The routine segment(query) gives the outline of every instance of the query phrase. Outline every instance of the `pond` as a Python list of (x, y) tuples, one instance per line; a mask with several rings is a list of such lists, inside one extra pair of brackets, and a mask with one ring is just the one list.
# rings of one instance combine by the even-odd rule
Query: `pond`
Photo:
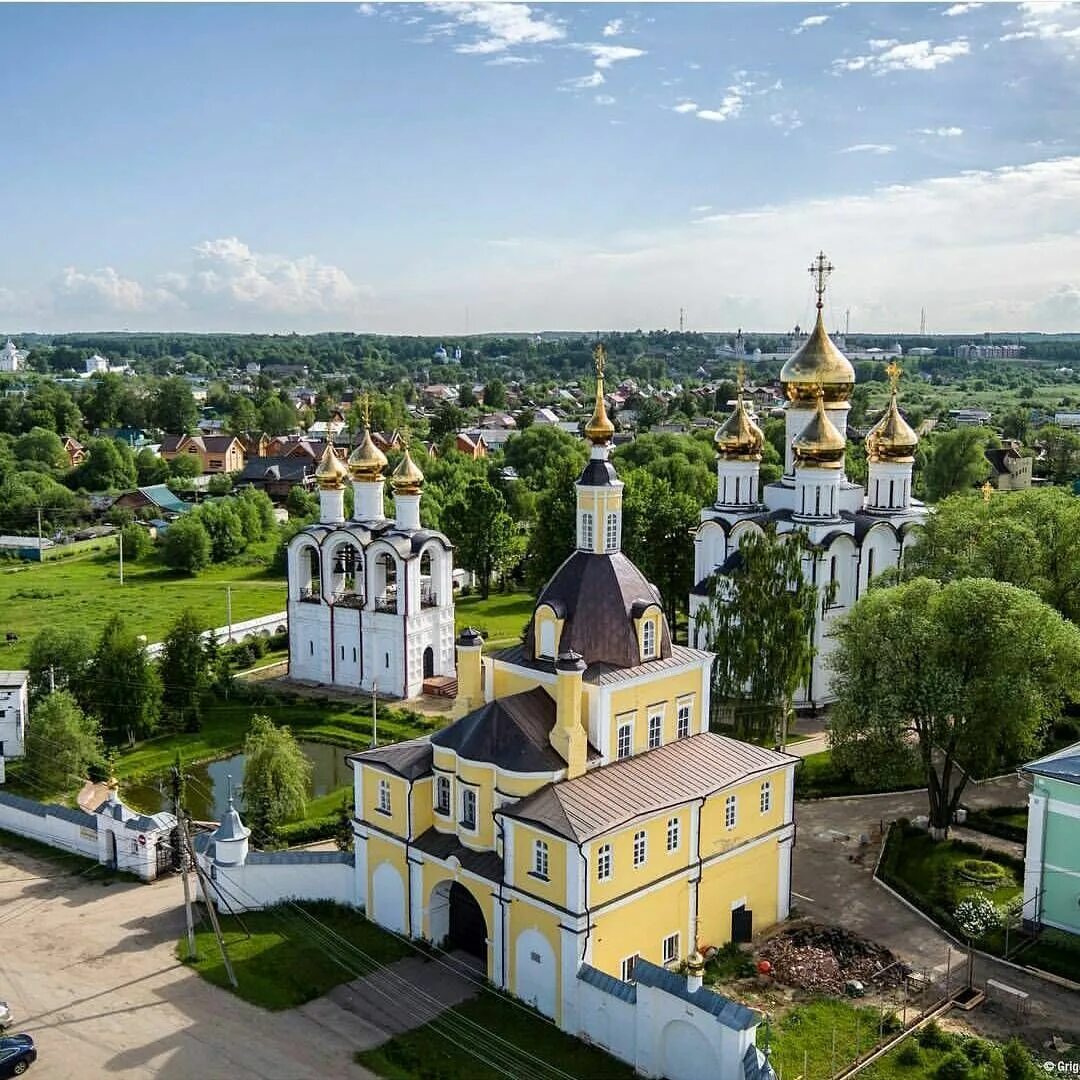
[[(187, 807), (196, 821), (220, 821), (227, 808), (228, 800), (228, 778), (231, 774), (234, 791), (242, 787), (245, 757), (242, 753), (213, 762), (186, 766), (188, 780), (186, 794)], [(316, 798), (353, 783), (352, 771), (343, 758), (354, 749), (332, 744), (298, 740), (299, 747), (313, 766), (309, 797)], [(148, 814), (172, 809), (171, 774), (162, 774), (140, 783), (122, 784), (121, 797), (129, 805)]]

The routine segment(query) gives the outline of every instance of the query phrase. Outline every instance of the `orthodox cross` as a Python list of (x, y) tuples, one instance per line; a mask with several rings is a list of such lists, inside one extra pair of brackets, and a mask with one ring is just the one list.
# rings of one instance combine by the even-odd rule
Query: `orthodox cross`
[(826, 287), (826, 283), (834, 268), (822, 251), (818, 254), (808, 269), (814, 281), (814, 287), (817, 294), (816, 306), (819, 311), (823, 308), (823, 297)]
[(598, 378), (602, 379), (604, 375), (604, 370), (606, 359), (606, 353), (603, 344), (598, 342), (594, 347), (593, 354), (596, 374)]
[(737, 367), (736, 380), (737, 396), (741, 398), (745, 387), (746, 377), (746, 372), (745, 365), (740, 361)]
[(366, 391), (360, 395), (359, 402), (365, 429), (370, 430), (371, 400), (371, 395)]
[(891, 360), (885, 369), (885, 372), (889, 380), (893, 392), (896, 392), (900, 378), (902, 374), (902, 368), (897, 364), (895, 360)]
[(988, 480), (983, 483), (980, 489), (984, 502), (989, 503), (995, 489), (992, 483)]

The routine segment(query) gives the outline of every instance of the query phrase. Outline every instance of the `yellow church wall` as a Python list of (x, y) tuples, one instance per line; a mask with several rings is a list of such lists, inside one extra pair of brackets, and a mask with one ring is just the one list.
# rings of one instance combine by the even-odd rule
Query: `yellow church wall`
[(562, 982), (561, 971), (561, 945), (560, 916), (525, 899), (514, 896), (508, 906), (507, 921), (506, 966), (508, 985), (512, 993), (518, 993), (516, 961), (517, 943), (519, 936), (526, 931), (533, 930), (541, 934), (550, 946), (555, 960), (556, 980), (556, 1016), (561, 1015)]
[[(380, 828), (402, 837), (407, 837), (407, 814), (408, 785), (405, 780), (386, 771), (372, 766), (364, 765), (362, 819), (374, 823)], [(389, 783), (390, 799), (390, 810), (388, 814), (379, 808), (380, 780)]]
[[(495, 841), (492, 813), (494, 809), (493, 795), (494, 781), (494, 771), (491, 766), (472, 765), (468, 763), (459, 761), (457, 769), (457, 778), (454, 809), (458, 822), (457, 833), (462, 842), (467, 846), (478, 849), (494, 849)], [(460, 824), (461, 788), (463, 784), (474, 789), (477, 795), (476, 831), (467, 830)]]
[(663, 734), (664, 744), (676, 738), (677, 700), (692, 697), (691, 732), (698, 731), (700, 718), (702, 677), (700, 669), (695, 667), (675, 671), (663, 678), (650, 680), (637, 685), (633, 684), (613, 690), (610, 696), (610, 745), (613, 757), (617, 747), (617, 729), (626, 714), (634, 713), (634, 753), (643, 752), (648, 746), (648, 727), (647, 723), (649, 706), (665, 703)]
[[(603, 904), (650, 885), (654, 882), (688, 865), (692, 854), (693, 838), (690, 832), (690, 809), (688, 805), (665, 811), (662, 815), (641, 821), (618, 831), (594, 839), (591, 843), (588, 888), (587, 893), (590, 906)], [(612, 876), (606, 880), (600, 880), (597, 875), (598, 851), (605, 843), (612, 846)], [(647, 860), (639, 867), (633, 866), (633, 846), (635, 833), (643, 829), (647, 834)], [(672, 818), (679, 818), (680, 847), (673, 851), (667, 851), (667, 823)]]
[(366, 895), (370, 898), (372, 894), (372, 884), (373, 876), (381, 864), (388, 863), (397, 869), (406, 887), (407, 896), (408, 868), (406, 854), (404, 847), (373, 834), (367, 838), (367, 857), (366, 861), (367, 871)]
[[(509, 819), (506, 824), (512, 829), (512, 842), (514, 863), (513, 880), (515, 887), (551, 903), (566, 907), (569, 844), (548, 833), (520, 824)], [(534, 873), (535, 844), (539, 841), (546, 844), (548, 851), (548, 879), (545, 880)], [(580, 861), (575, 846), (572, 851), (576, 860)]]
[(731, 940), (731, 909), (742, 901), (753, 914), (753, 930), (755, 934), (776, 922), (779, 875), (779, 855), (778, 840), (772, 838), (744, 852), (704, 865), (699, 890), (700, 933), (702, 945), (721, 946)]
[(634, 954), (658, 965), (663, 963), (663, 939), (673, 933), (680, 933), (680, 956), (685, 957), (689, 951), (686, 939), (690, 916), (690, 884), (686, 875), (681, 875), (668, 883), (646, 892), (612, 909), (598, 912), (593, 921), (591, 964), (617, 978), (621, 976), (621, 961)]
[(544, 685), (545, 690), (549, 692), (554, 700), (554, 680), (549, 684), (543, 684), (536, 678), (534, 673), (495, 662), (493, 669), (493, 692), (496, 699), (527, 691), (532, 689), (539, 685)]
[(433, 826), (434, 822), (433, 795), (433, 787), (434, 781), (432, 777), (425, 777), (414, 782), (412, 788), (412, 834), (414, 838)]
[[(734, 787), (723, 789), (708, 798), (702, 810), (702, 857), (706, 858), (729, 849), (735, 845), (778, 827), (783, 823), (786, 790), (786, 770), (782, 767), (771, 772), (759, 775)], [(727, 798), (733, 794), (736, 800), (736, 826), (730, 830), (725, 823), (725, 810)], [(766, 781), (771, 784), (770, 809), (763, 815), (760, 811), (761, 784)]]

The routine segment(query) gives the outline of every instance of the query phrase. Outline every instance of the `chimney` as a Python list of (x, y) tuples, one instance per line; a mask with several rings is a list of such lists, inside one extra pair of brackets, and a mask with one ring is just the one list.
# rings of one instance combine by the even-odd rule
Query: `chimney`
[(552, 746), (567, 763), (567, 778), (572, 779), (585, 773), (587, 745), (586, 733), (582, 725), (581, 707), (582, 697), (582, 679), (586, 666), (581, 655), (571, 650), (559, 654), (556, 666), (557, 677), (556, 696), (556, 721), (549, 737)]
[(483, 666), (481, 654), (483, 640), (476, 628), (468, 627), (461, 632), (456, 643), (456, 658), (458, 689), (458, 696), (464, 703), (467, 710), (476, 708), (484, 703)]

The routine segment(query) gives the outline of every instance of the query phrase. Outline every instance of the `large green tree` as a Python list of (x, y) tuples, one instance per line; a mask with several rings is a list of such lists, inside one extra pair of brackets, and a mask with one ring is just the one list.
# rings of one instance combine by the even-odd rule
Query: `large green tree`
[(550, 489), (557, 479), (566, 476), (566, 462), (570, 463), (570, 470), (575, 478), (583, 469), (587, 459), (587, 451), (581, 440), (553, 425), (548, 424), (542, 425), (534, 424), (525, 431), (508, 440), (504, 452), (506, 465), (513, 467), (523, 482), (536, 491)]
[(1058, 484), (1066, 484), (1080, 476), (1080, 432), (1068, 430), (1056, 425), (1049, 425), (1038, 430), (1035, 440), (1044, 449), (1045, 461), (1042, 465), (1049, 479)]
[(881, 782), (916, 764), (926, 776), (929, 792), (929, 817), (935, 836), (946, 836), (970, 774), (983, 775), (1000, 766), (1009, 767), (1038, 751), (1044, 728), (1059, 716), (1064, 702), (1080, 694), (1080, 631), (1030, 591), (987, 579), (969, 577), (944, 584), (923, 577), (894, 587), (869, 590), (835, 629), (838, 645), (833, 657), (835, 702), (830, 731), (834, 762), (863, 781)]
[(463, 498), (447, 505), (442, 514), (443, 530), (456, 548), (456, 563), (476, 576), (481, 598), (487, 599), (493, 578), (509, 569), (520, 556), (521, 552), (516, 526), (506, 510), (506, 504), (501, 494), (484, 479), (475, 478), (468, 484)]
[(984, 454), (990, 437), (984, 429), (965, 425), (954, 430), (933, 435), (926, 448), (928, 456), (923, 479), (927, 498), (935, 502), (951, 494), (972, 489), (989, 475), (990, 465)]
[(210, 539), (212, 559), (216, 562), (223, 561), (242, 553), (247, 545), (242, 518), (231, 500), (223, 500), (213, 502), (207, 502), (190, 514), (198, 519), (205, 529)]
[(805, 562), (818, 554), (803, 530), (778, 535), (772, 523), (764, 531), (750, 530), (741, 535), (738, 549), (723, 572), (714, 573), (708, 580), (705, 603), (698, 609), (697, 624), (704, 629), (706, 647), (716, 655), (712, 673), (713, 714), (729, 713), (739, 734), (764, 738), (776, 732), (783, 745), (796, 692), (810, 677), (815, 651), (814, 638), (823, 603), (827, 602), (805, 572)]
[(69, 790), (85, 777), (90, 766), (101, 761), (103, 750), (97, 722), (94, 718), (85, 715), (72, 694), (65, 690), (58, 690), (47, 695), (34, 706), (27, 728), (25, 764), (36, 785), (50, 793)]
[(138, 479), (133, 452), (126, 444), (107, 438), (100, 438), (89, 441), (87, 449), (87, 457), (72, 473), (69, 483), (91, 492), (120, 491), (135, 487)]
[(248, 824), (258, 842), (264, 844), (273, 841), (274, 829), (288, 820), (302, 816), (306, 808), (312, 768), (288, 727), (278, 727), (266, 716), (254, 715), (244, 745), (245, 760), (242, 797)]
[(571, 459), (564, 459), (555, 469), (550, 482), (537, 496), (535, 518), (527, 540), (525, 572), (527, 586), (535, 593), (542, 588), (575, 548), (576, 526), (576, 491), (574, 485), (581, 471), (580, 463)]
[(28, 666), (31, 696), (35, 698), (43, 697), (53, 690), (68, 689), (81, 703), (85, 701), (86, 677), (92, 656), (92, 649), (84, 630), (54, 624), (39, 631), (31, 644)]
[(175, 434), (184, 434), (193, 429), (198, 418), (198, 408), (189, 385), (184, 379), (177, 377), (162, 379), (157, 387), (153, 397), (152, 410), (153, 422), (163, 431)]
[(209, 662), (206, 646), (202, 639), (202, 627), (193, 610), (186, 609), (172, 626), (164, 640), (159, 662), (159, 669), (162, 688), (162, 717), (165, 724), (175, 730), (197, 731), (201, 724), (202, 700), (210, 681)]
[(209, 535), (201, 520), (191, 512), (170, 523), (166, 531), (162, 543), (162, 557), (167, 567), (189, 574), (196, 574), (208, 565), (211, 557), (211, 544)]
[(14, 454), (17, 460), (24, 464), (35, 463), (54, 470), (65, 469), (70, 465), (60, 437), (54, 432), (44, 428), (36, 427), (16, 439), (14, 447)]
[(106, 623), (90, 667), (87, 696), (91, 709), (101, 722), (102, 728), (110, 742), (118, 742), (130, 737), (145, 738), (154, 732), (159, 717), (161, 689), (156, 667), (147, 656), (144, 644), (117, 613)]
[(664, 483), (669, 489), (689, 495), (699, 507), (716, 500), (716, 474), (715, 455), (710, 437), (675, 434), (649, 435), (641, 436), (617, 449), (614, 456), (614, 463), (622, 475), (629, 469), (643, 469)]

